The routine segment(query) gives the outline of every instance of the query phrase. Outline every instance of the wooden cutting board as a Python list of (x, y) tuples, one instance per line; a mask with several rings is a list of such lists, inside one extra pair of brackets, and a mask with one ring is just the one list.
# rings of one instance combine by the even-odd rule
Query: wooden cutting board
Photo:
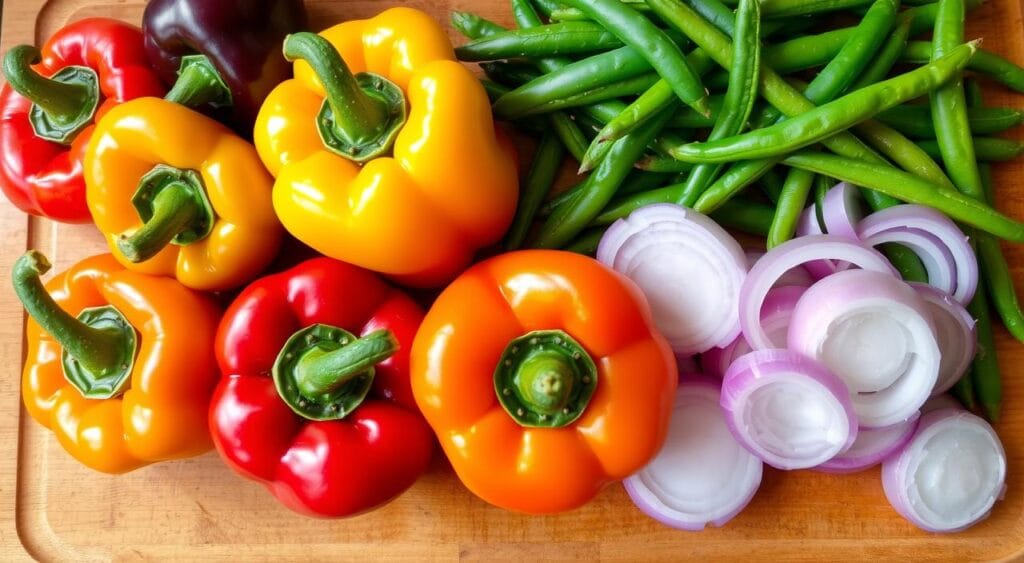
[[(23, 348), (23, 314), (10, 288), (8, 273), (13, 262), (27, 247), (39, 248), (52, 258), (59, 272), (85, 256), (106, 251), (96, 230), (90, 227), (69, 227), (27, 218), (5, 203), (0, 206), (0, 449), (0, 536), (0, 559), (120, 560), (189, 558), (246, 560), (397, 559), (426, 560), (485, 559), (732, 560), (748, 558), (771, 560), (1013, 560), (1024, 556), (1024, 347), (999, 330), (998, 345), (1006, 386), (1005, 416), (997, 427), (1009, 457), (1008, 495), (987, 521), (966, 532), (948, 536), (925, 534), (896, 515), (883, 496), (878, 468), (850, 476), (767, 470), (760, 492), (746, 511), (724, 528), (695, 533), (675, 531), (650, 520), (634, 508), (620, 486), (610, 486), (588, 507), (561, 516), (529, 517), (504, 512), (477, 499), (462, 487), (439, 453), (430, 472), (411, 491), (381, 510), (355, 519), (336, 521), (306, 519), (281, 508), (260, 485), (235, 477), (213, 453), (191, 460), (157, 465), (118, 478), (87, 471), (66, 455), (49, 433), (35, 424), (21, 408), (19, 387)], [(112, 16), (139, 23), (143, 0), (8, 0), (3, 3), (2, 51), (17, 43), (40, 43), (69, 20), (90, 16)], [(445, 21), (451, 10), (470, 10), (510, 25), (507, 0), (389, 1), (307, 1), (315, 23), (320, 28), (343, 18), (364, 18), (396, 3), (420, 8)], [(1019, 0), (993, 0), (972, 15), (969, 37), (984, 37), (986, 47), (1024, 64), (1024, 31)], [(1024, 218), (1024, 163), (998, 165), (995, 182), (1003, 211)], [(993, 86), (988, 93), (989, 104), (1024, 107), (1024, 98)], [(1024, 288), (1024, 247), (1007, 248), (1019, 287)]]

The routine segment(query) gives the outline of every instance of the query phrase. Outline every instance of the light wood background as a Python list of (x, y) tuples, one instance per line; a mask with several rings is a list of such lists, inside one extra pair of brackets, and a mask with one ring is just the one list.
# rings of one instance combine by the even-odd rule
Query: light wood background
[[(693, 534), (671, 530), (645, 517), (634, 508), (620, 486), (609, 487), (591, 505), (567, 515), (528, 518), (490, 507), (463, 489), (439, 454), (429, 473), (407, 494), (376, 513), (345, 521), (312, 520), (297, 516), (280, 507), (259, 485), (235, 477), (213, 453), (192, 460), (158, 465), (121, 477), (103, 476), (80, 467), (22, 410), (19, 395), (23, 315), (9, 286), (9, 266), (28, 247), (40, 248), (53, 259), (58, 272), (83, 257), (106, 250), (92, 227), (68, 227), (26, 218), (6, 203), (0, 210), (0, 452), (0, 559), (120, 560), (193, 558), (247, 560), (407, 559), (412, 560), (654, 559), (835, 561), (840, 560), (989, 560), (1021, 558), (1024, 546), (1024, 347), (999, 332), (999, 350), (1007, 388), (1005, 418), (997, 428), (1005, 443), (1010, 462), (1009, 493), (988, 521), (960, 535), (940, 536), (922, 533), (895, 514), (884, 498), (877, 469), (850, 476), (767, 470), (762, 488), (748, 510), (724, 528)], [(87, 16), (112, 16), (138, 23), (144, 4), (142, 0), (8, 0), (3, 3), (2, 49), (18, 43), (40, 43), (66, 21)], [(316, 28), (347, 18), (367, 17), (390, 5), (403, 4), (423, 9), (444, 20), (452, 9), (471, 10), (510, 24), (506, 0), (392, 1), (308, 1)], [(970, 36), (985, 36), (985, 47), (1024, 63), (1021, 10), (1018, 0), (991, 0), (973, 15)], [(997, 188), (1002, 209), (1024, 219), (1024, 166), (1010, 163), (997, 167)], [(1024, 107), (1024, 97), (991, 87), (989, 103)], [(1018, 282), (1024, 289), (1024, 247), (1008, 249)]]

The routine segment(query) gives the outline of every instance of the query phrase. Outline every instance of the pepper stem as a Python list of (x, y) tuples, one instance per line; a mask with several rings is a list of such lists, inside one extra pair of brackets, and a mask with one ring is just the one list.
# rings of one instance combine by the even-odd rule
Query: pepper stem
[(159, 165), (142, 178), (132, 201), (144, 225), (131, 234), (122, 234), (117, 241), (117, 248), (133, 264), (149, 260), (170, 244), (186, 245), (205, 238), (212, 230), (214, 214), (204, 188), (201, 176), (194, 171), (178, 169), (164, 165)]
[(165, 100), (180, 104), (192, 108), (198, 108), (208, 104), (214, 107), (227, 107), (233, 104), (232, 94), (219, 71), (215, 67), (208, 57), (204, 55), (191, 55), (182, 57), (177, 80), (172, 88), (165, 97)]
[(399, 87), (381, 76), (369, 73), (353, 74), (336, 49), (328, 40), (314, 33), (301, 32), (287, 36), (284, 45), (284, 57), (290, 61), (303, 60), (310, 65), (320, 80), (327, 94), (318, 122), (322, 140), (329, 149), (356, 162), (365, 162), (389, 150), (405, 121), (405, 96)]
[(589, 354), (563, 330), (531, 332), (511, 342), (502, 356), (494, 375), (496, 393), (504, 409), (521, 425), (529, 427), (563, 427), (578, 419), (586, 408), (596, 388), (597, 380), (597, 368)]
[(92, 121), (99, 103), (98, 77), (92, 69), (77, 66), (67, 67), (48, 78), (41, 75), (30, 66), (41, 62), (41, 53), (36, 47), (29, 45), (18, 45), (9, 50), (3, 59), (3, 72), (7, 81), (14, 90), (34, 104), (29, 118), (38, 137), (68, 145), (80, 131)]
[(295, 413), (310, 420), (337, 420), (345, 417), (361, 404), (371, 389), (375, 375), (374, 367), (397, 352), (398, 344), (392, 333), (385, 330), (375, 332), (363, 338), (358, 338), (343, 329), (327, 325), (314, 325), (296, 332), (282, 347), (273, 368), (273, 376), (278, 394)]
[(398, 349), (398, 343), (389, 331), (381, 330), (332, 350), (328, 350), (322, 347), (315, 348), (306, 353), (295, 366), (295, 377), (300, 394), (312, 398), (332, 394), (359, 375), (395, 354)]
[(46, 290), (39, 277), (52, 268), (46, 257), (32, 249), (17, 260), (13, 269), (12, 280), (16, 294), (28, 313), (64, 350), (65, 377), (88, 398), (108, 398), (121, 392), (131, 370), (136, 351), (136, 333), (121, 314), (111, 307), (87, 310), (77, 319), (61, 308)]

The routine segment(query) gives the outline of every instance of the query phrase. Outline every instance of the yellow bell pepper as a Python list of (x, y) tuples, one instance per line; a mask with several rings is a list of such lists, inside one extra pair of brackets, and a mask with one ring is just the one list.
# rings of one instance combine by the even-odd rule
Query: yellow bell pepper
[(284, 232), (274, 213), (271, 199), (273, 180), (262, 165), (253, 146), (216, 121), (177, 104), (155, 98), (140, 98), (112, 109), (98, 124), (87, 150), (84, 167), (88, 206), (99, 229), (103, 232), (116, 259), (128, 269), (147, 274), (174, 277), (187, 287), (208, 291), (232, 289), (250, 282), (274, 260)]
[(470, 263), (476, 251), (499, 241), (513, 218), (519, 193), (514, 152), (497, 138), (487, 96), (473, 73), (455, 61), (452, 46), (440, 25), (424, 13), (408, 8), (393, 8), (369, 20), (347, 22), (316, 35), (302, 32), (286, 39), (285, 55), (295, 63), (295, 78), (279, 85), (266, 100), (255, 125), (255, 142), (261, 158), (276, 179), (273, 196), (275, 210), (285, 227), (297, 238), (327, 256), (397, 277), (407, 285), (434, 286), (450, 281)]

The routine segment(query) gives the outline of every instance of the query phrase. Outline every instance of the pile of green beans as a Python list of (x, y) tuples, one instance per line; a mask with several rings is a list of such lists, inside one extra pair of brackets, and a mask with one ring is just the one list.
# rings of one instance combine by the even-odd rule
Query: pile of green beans
[[(1024, 122), (1024, 109), (983, 106), (975, 75), (997, 86), (1024, 93), (1024, 68), (964, 37), (965, 20), (982, 0), (902, 0), (834, 0), (510, 0), (516, 28), (509, 29), (471, 13), (453, 13), (452, 24), (469, 40), (455, 50), (461, 61), (481, 63), (496, 115), (539, 141), (537, 151), (523, 181), (521, 203), (505, 248), (560, 248), (592, 254), (606, 227), (644, 205), (673, 202), (708, 214), (725, 226), (765, 238), (768, 249), (793, 238), (800, 213), (839, 180), (859, 185), (867, 205), (876, 210), (907, 201), (933, 207), (960, 223), (975, 243), (984, 280), (970, 309), (979, 322), (979, 355), (969, 375), (954, 389), (959, 399), (996, 420), (1002, 400), (990, 322), (990, 306), (1015, 338), (1024, 342), (1024, 318), (1000, 241), (1024, 242), (1024, 224), (993, 209), (990, 163), (1011, 160), (1024, 154), (1024, 144), (1006, 135)], [(890, 245), (884, 251), (907, 280), (928, 281), (920, 260), (906, 248)], [(580, 178), (561, 187), (566, 157), (578, 162)], [(834, 28), (833, 21), (852, 21), (853, 26)]]

